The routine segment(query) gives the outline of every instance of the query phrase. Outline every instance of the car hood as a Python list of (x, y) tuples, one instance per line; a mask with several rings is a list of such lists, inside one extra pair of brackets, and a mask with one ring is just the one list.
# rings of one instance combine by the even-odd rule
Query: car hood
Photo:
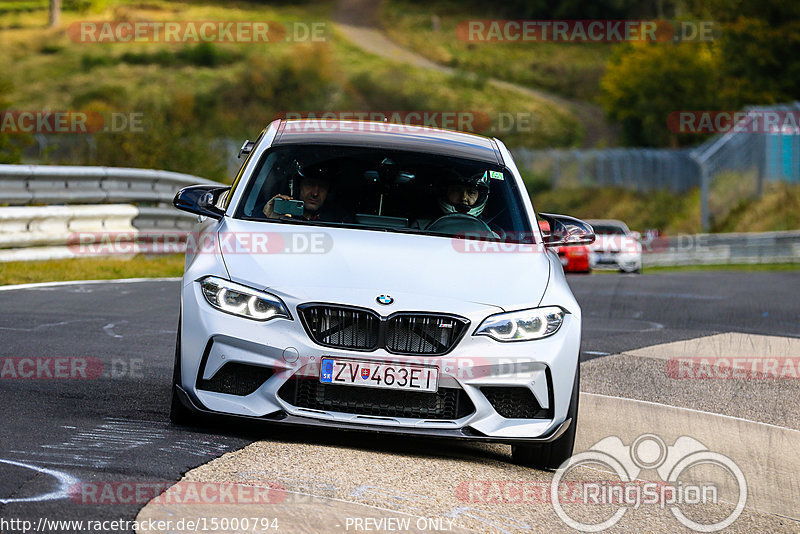
[(396, 305), (386, 307), (386, 314), (402, 309), (456, 312), (460, 310), (494, 307), (499, 311), (536, 306), (541, 301), (548, 284), (550, 263), (543, 248), (537, 245), (513, 245), (367, 230), (245, 221), (225, 218), (219, 232), (220, 246), (226, 267), (232, 280), (257, 288), (262, 288), (297, 302), (332, 302), (372, 308), (383, 308), (375, 302), (379, 295), (391, 295)]

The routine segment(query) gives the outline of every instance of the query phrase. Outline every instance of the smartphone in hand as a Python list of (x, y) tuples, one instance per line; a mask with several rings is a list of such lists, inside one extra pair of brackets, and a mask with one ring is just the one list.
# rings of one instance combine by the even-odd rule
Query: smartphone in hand
[(302, 216), (304, 211), (304, 202), (301, 200), (288, 200), (280, 198), (276, 198), (274, 201), (274, 213), (277, 215), (281, 215)]

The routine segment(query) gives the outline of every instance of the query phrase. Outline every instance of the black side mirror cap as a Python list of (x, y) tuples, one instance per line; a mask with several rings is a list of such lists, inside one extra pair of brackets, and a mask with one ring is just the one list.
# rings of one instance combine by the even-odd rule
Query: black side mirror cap
[(540, 217), (548, 222), (550, 227), (550, 232), (544, 235), (544, 244), (548, 247), (553, 247), (577, 245), (587, 245), (595, 242), (595, 234), (591, 225), (579, 219), (572, 217), (563, 215), (543, 213), (539, 213)]
[(191, 213), (212, 218), (218, 220), (222, 219), (225, 213), (223, 209), (217, 207), (217, 202), (222, 194), (230, 190), (229, 186), (205, 185), (196, 185), (183, 188), (176, 195), (173, 200), (173, 205), (178, 209)]
[(242, 157), (250, 154), (255, 146), (255, 142), (249, 140), (245, 140), (238, 153), (237, 159), (241, 159)]

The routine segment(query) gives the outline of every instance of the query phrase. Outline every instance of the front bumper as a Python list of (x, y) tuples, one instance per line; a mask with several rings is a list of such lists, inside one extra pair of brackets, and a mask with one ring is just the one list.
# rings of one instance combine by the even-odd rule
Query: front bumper
[(591, 252), (589, 256), (589, 262), (592, 269), (599, 270), (620, 270), (628, 272), (640, 270), (642, 266), (642, 257), (641, 253), (609, 253)]
[[(475, 409), (471, 413), (448, 419), (424, 417), (379, 416), (326, 409), (311, 409), (293, 404), (280, 394), (281, 388), (290, 380), (305, 374), (304, 380), (318, 380), (317, 365), (323, 356), (381, 361), (399, 359), (381, 349), (370, 352), (357, 352), (318, 346), (309, 338), (300, 322), (295, 303), (286, 302), (295, 320), (275, 319), (262, 324), (213, 310), (204, 300), (197, 283), (187, 283), (183, 288), (181, 374), (178, 392), (185, 405), (194, 411), (260, 419), (283, 423), (400, 433), (414, 435), (511, 442), (516, 441), (549, 441), (561, 434), (569, 424), (567, 415), (580, 344), (580, 314), (567, 314), (559, 332), (545, 339), (527, 342), (501, 343), (484, 336), (472, 336), (472, 332), (485, 317), (486, 312), (460, 313), (471, 320), (469, 331), (452, 351), (442, 356), (399, 357), (438, 367), (441, 387), (461, 390)], [(228, 362), (269, 369), (269, 377), (253, 391), (245, 395), (210, 391), (199, 386), (210, 381)], [(490, 387), (525, 388), (548, 415), (540, 418), (507, 418), (499, 414), (481, 390)]]
[[(338, 430), (383, 433), (396, 433), (408, 436), (487, 441), (510, 444), (521, 443), (545, 443), (553, 441), (562, 436), (569, 428), (573, 422), (570, 417), (558, 425), (549, 433), (541, 436), (516, 438), (487, 436), (471, 432), (468, 427), (459, 429), (427, 429), (423, 431), (406, 428), (394, 428), (381, 425), (334, 423), (327, 420), (291, 415), (282, 411), (260, 417), (231, 414), (225, 416), (238, 419), (259, 421), (267, 423), (295, 425), (313, 428), (334, 428)], [(220, 412), (214, 412), (197, 405), (183, 388), (176, 386), (176, 393), (180, 402), (189, 410), (210, 416), (219, 416)]]

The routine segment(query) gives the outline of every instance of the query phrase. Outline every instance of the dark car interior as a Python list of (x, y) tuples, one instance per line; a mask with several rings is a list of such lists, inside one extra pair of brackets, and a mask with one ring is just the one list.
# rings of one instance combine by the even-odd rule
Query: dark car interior
[[(307, 176), (323, 179), (328, 185), (327, 198), (315, 224), (338, 225), (454, 236), (467, 233), (489, 237), (531, 236), (520, 197), (510, 172), (500, 166), (455, 157), (372, 148), (323, 145), (286, 145), (272, 148), (263, 155), (253, 178), (249, 184), (235, 217), (250, 220), (270, 220), (263, 213), (268, 201), (279, 194), (297, 198), (300, 179)], [(447, 181), (491, 172), (492, 178), (485, 210), (477, 217), (460, 213), (444, 214), (438, 202)], [(297, 223), (297, 218), (281, 216), (278, 221)]]

